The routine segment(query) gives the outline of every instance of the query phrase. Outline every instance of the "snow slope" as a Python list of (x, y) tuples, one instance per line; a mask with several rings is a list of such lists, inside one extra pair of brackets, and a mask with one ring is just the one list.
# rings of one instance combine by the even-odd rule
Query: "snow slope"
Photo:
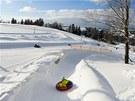
[[(117, 46), (111, 45), (93, 40), (85, 38), (81, 42), (81, 37), (74, 35), (70, 33), (59, 31), (59, 30), (42, 27), (35, 26), (17, 25), (4, 24), (0, 24), (0, 86), (0, 100), (3, 101), (57, 101), (88, 101), (92, 100), (97, 101), (135, 101), (135, 67), (134, 63), (135, 57), (135, 53), (132, 51), (135, 47), (131, 47), (130, 56), (131, 60), (134, 60), (127, 65), (124, 64), (124, 46), (122, 45)], [(55, 84), (60, 80), (62, 76), (74, 82), (73, 88), (68, 91), (60, 92), (55, 89)], [(88, 47), (111, 50), (111, 52), (105, 52), (93, 50), (82, 50), (72, 49), (68, 44), (80, 46), (84, 46)], [(39, 44), (42, 48), (33, 48), (34, 44)]]
[[(59, 63), (55, 65), (55, 61), (56, 61), (58, 57), (53, 54), (57, 54), (57, 51), (56, 53), (52, 53), (47, 56), (42, 58), (36, 62), (34, 63), (38, 64), (39, 69), (32, 75), (27, 84), (23, 85), (21, 85), (20, 89), (16, 90), (12, 97), (11, 96), (9, 101), (43, 101), (44, 99), (52, 101), (58, 100), (63, 101), (87, 101), (91, 100), (102, 101), (119, 101), (120, 98), (123, 101), (123, 98), (125, 97), (121, 97), (116, 96), (117, 91), (118, 92), (125, 87), (132, 86), (133, 89), (134, 81), (125, 78), (122, 74), (123, 73), (116, 73), (116, 69), (117, 71), (118, 69), (113, 67), (112, 63), (108, 63), (110, 61), (105, 61), (108, 56), (108, 54), (102, 54), (100, 57), (99, 54), (100, 53), (87, 51), (71, 50), (63, 50), (63, 52)], [(66, 92), (60, 92), (55, 89), (55, 84), (59, 81), (62, 76), (64, 76), (75, 83), (74, 87), (70, 90)], [(93, 65), (97, 64), (97, 61), (102, 62), (104, 61), (104, 66), (99, 65), (99, 69), (101, 66), (102, 70), (95, 68), (95, 66)], [(118, 62), (116, 62), (117, 60), (114, 56), (114, 58), (107, 59), (111, 61), (111, 60), (115, 61), (118, 67), (119, 66), (124, 66), (124, 65)], [(120, 69), (118, 72), (128, 68), (128, 66), (123, 67), (125, 68), (120, 67)], [(130, 98), (126, 98), (127, 100), (134, 101), (134, 97), (128, 97)], [(95, 60), (95, 58), (93, 58), (93, 54), (97, 57), (95, 62), (91, 62)], [(107, 71), (106, 68), (107, 68), (109, 64), (111, 65), (109, 69)], [(109, 70), (111, 70), (111, 77), (108, 72)], [(131, 92), (132, 89), (127, 90)], [(133, 68), (132, 64), (130, 67), (131, 68)], [(130, 96), (135, 96), (131, 94), (130, 94)], [(120, 82), (115, 82), (117, 81), (122, 81)], [(86, 56), (91, 55), (88, 57)], [(85, 58), (82, 60), (80, 59)]]
[[(69, 35), (69, 33), (61, 31), (59, 31), (55, 29), (48, 28), (36, 26), (29, 25), (23, 25), (11, 24), (13, 25), (7, 24), (0, 24), (0, 39), (1, 43), (0, 45), (0, 49), (19, 48), (23, 48), (32, 47), (35, 45), (33, 44), (38, 44), (42, 46), (42, 47), (53, 46), (66, 45), (70, 43), (75, 44), (80, 43), (78, 44), (83, 43), (80, 41), (80, 37), (78, 37), (72, 34)], [(71, 36), (75, 36), (75, 38), (73, 37)]]
[[(64, 50), (64, 54), (61, 58), (59, 63), (57, 64), (54, 63), (54, 59), (49, 65), (45, 65), (47, 64), (46, 59), (42, 59), (39, 61), (43, 60), (45, 61), (41, 63), (37, 62), (41, 65), (38, 66), (40, 67), (32, 77), (32, 80), (28, 82), (25, 86), (22, 86), (22, 89), (17, 91), (16, 95), (11, 97), (9, 101), (43, 101), (44, 99), (52, 101), (55, 101), (56, 99), (62, 101), (71, 101), (73, 100), (78, 101), (82, 100), (83, 101), (89, 101), (90, 99), (98, 101), (117, 101), (115, 97), (115, 94), (110, 86), (107, 82), (108, 81), (101, 81), (105, 79), (103, 78), (101, 78), (93, 69), (88, 67), (87, 64), (82, 60), (81, 62), (81, 59), (87, 57), (87, 55), (94, 53), (92, 52), (81, 51), (73, 50)], [(56, 90), (54, 85), (59, 81), (62, 76), (64, 76), (69, 79), (73, 81), (75, 84), (73, 88), (73, 89), (63, 93), (64, 92), (59, 92)], [(33, 94), (32, 95), (32, 96), (29, 95)], [(54, 95), (53, 96), (53, 97), (50, 96)], [(76, 66), (76, 70), (75, 68)], [(40, 72), (40, 76), (39, 74)]]

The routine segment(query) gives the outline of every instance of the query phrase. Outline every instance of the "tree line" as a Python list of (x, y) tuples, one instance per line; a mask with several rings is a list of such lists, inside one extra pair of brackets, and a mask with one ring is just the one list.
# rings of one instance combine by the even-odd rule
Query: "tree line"
[(14, 18), (12, 18), (11, 22), (12, 24), (16, 24), (20, 23), (18, 24), (31, 25), (44, 26), (46, 27), (53, 28), (61, 30), (70, 32), (71, 33), (78, 34), (76, 35), (81, 35), (81, 30), (80, 26), (76, 26), (73, 24), (69, 25), (69, 26), (68, 30), (64, 30), (62, 27), (63, 25), (62, 24), (57, 22), (57, 21), (53, 23), (49, 24), (51, 23), (45, 23), (43, 19), (41, 18), (37, 19), (34, 21), (30, 19), (27, 19), (23, 20), (22, 18), (21, 22), (16, 22), (18, 21)]
[(80, 26), (75, 26), (74, 24), (70, 24), (72, 25), (69, 25), (69, 27), (67, 31), (74, 34), (79, 35), (81, 35), (81, 30)]
[(14, 24), (21, 24), (30, 25), (34, 25), (43, 26), (44, 24), (44, 22), (42, 18), (37, 19), (34, 21), (30, 19), (27, 19), (23, 20), (22, 18), (21, 22), (16, 22), (18, 21), (14, 18), (12, 18), (11, 23)]
[(64, 30), (62, 28), (62, 24), (57, 22), (51, 23), (53, 24), (47, 23), (46, 24), (42, 18), (37, 19), (34, 21), (30, 19), (24, 19), (26, 20), (22, 19), (20, 22), (16, 22), (18, 21), (14, 18), (12, 18), (11, 23), (12, 24), (18, 24), (31, 25), (43, 26), (51, 28), (59, 29), (60, 30)]
[[(115, 45), (118, 43), (124, 43), (126, 39), (126, 37), (125, 36), (120, 34), (121, 33), (118, 34), (117, 32), (113, 32), (109, 29), (105, 28), (101, 29), (98, 28), (86, 27), (86, 30), (84, 30), (81, 32), (83, 36), (84, 35), (86, 37), (91, 38), (96, 40), (101, 41), (112, 44), (116, 44)], [(131, 32), (130, 30), (131, 37), (129, 37), (129, 44), (135, 46), (135, 34), (134, 36), (135, 32), (135, 30), (134, 28)]]

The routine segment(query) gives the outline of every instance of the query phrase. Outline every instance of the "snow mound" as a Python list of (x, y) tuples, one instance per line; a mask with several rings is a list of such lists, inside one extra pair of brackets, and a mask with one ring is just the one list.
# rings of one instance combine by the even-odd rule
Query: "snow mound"
[(107, 80), (97, 71), (92, 67), (88, 65), (88, 64), (85, 60), (81, 60), (81, 61), (76, 67), (75, 74), (74, 72), (73, 79), (74, 81), (72, 82), (75, 82), (80, 90), (81, 95), (81, 99), (83, 99), (80, 101), (90, 101), (90, 99), (94, 101), (119, 101), (115, 98), (115, 94), (113, 90)]

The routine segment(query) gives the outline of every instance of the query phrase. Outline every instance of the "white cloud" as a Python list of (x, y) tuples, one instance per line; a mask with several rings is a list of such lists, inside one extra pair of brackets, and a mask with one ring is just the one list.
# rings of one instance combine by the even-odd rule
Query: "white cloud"
[(13, 0), (0, 0), (0, 4), (4, 3), (9, 4), (11, 4)]
[(59, 18), (82, 18), (83, 17), (82, 14), (84, 11), (85, 10), (73, 10), (75, 9), (70, 10), (66, 9), (56, 10), (38, 10), (38, 9), (26, 6), (24, 7), (21, 9), (20, 8), (20, 12), (33, 13), (39, 13), (43, 15), (44, 15), (44, 17), (49, 19), (53, 19), (56, 18), (54, 19)]
[(9, 4), (13, 1), (10, 0), (6, 0), (6, 3)]
[(82, 14), (84, 11), (82, 10), (70, 10), (62, 9), (60, 10), (52, 10), (42, 11), (46, 14), (44, 14), (46, 18), (51, 19), (56, 19), (59, 18), (57, 19), (62, 18), (82, 18), (83, 17)]
[(106, 2), (103, 0), (89, 0), (97, 4), (102, 4)]
[(23, 7), (25, 8), (20, 9), (20, 12), (24, 12), (31, 13), (38, 11), (36, 10), (38, 9), (34, 8), (28, 6)]

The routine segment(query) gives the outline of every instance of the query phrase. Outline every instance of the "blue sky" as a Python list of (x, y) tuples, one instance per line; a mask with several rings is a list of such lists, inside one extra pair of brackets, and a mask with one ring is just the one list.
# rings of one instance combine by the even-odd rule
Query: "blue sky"
[[(66, 17), (69, 18), (69, 17), (72, 18), (80, 18), (82, 17), (82, 13), (84, 10), (91, 9), (102, 9), (106, 7), (105, 3), (104, 5), (103, 2), (105, 0), (0, 0), (0, 18), (4, 20), (8, 20), (10, 21), (13, 17), (20, 20), (23, 19), (27, 19), (27, 18), (31, 19), (35, 19), (42, 18), (48, 20), (53, 19), (66, 18)], [(135, 5), (135, 0), (132, 1), (134, 1), (133, 5)], [(135, 6), (134, 7), (135, 9)]]
[[(86, 1), (88, 0), (1, 0), (0, 1), (2, 1), (1, 5), (2, 3), (2, 6), (8, 7), (6, 6), (14, 6), (14, 10), (15, 8), (17, 11), (16, 6), (18, 9), (21, 8), (23, 6), (27, 6), (25, 5), (35, 7), (41, 9), (47, 10), (54, 9), (58, 10), (61, 9), (82, 9), (97, 8), (101, 8), (102, 6), (103, 5), (98, 5), (94, 2), (91, 2), (95, 0), (93, 0), (89, 1), (91, 0)], [(100, 1), (102, 0), (98, 0), (96, 1)]]
[[(96, 9), (102, 8), (104, 7), (103, 5), (99, 5), (96, 3), (89, 0), (0, 0), (0, 9), (1, 9), (0, 13), (0, 17), (4, 19), (10, 20), (13, 17), (20, 19), (24, 17), (25, 18), (37, 18), (41, 17), (42, 18), (47, 17), (45, 16), (49, 14), (48, 10), (49, 11), (56, 10), (56, 11), (63, 10), (76, 10), (80, 11), (78, 10)], [(98, 0), (96, 1), (100, 1), (102, 0)], [(57, 12), (52, 12), (55, 13)]]

